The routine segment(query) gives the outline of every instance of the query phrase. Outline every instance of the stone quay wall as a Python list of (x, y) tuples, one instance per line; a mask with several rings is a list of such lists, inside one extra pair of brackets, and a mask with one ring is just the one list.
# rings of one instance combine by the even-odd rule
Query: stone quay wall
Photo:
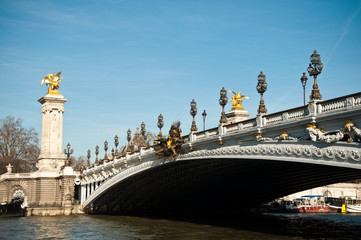
[(27, 216), (36, 215), (70, 215), (76, 210), (73, 205), (74, 199), (74, 176), (70, 175), (63, 175), (51, 173), (45, 173), (35, 172), (33, 173), (6, 173), (0, 176), (0, 202), (5, 203), (9, 202), (13, 199), (14, 193), (20, 190), (24, 193), (24, 203), (27, 207)]

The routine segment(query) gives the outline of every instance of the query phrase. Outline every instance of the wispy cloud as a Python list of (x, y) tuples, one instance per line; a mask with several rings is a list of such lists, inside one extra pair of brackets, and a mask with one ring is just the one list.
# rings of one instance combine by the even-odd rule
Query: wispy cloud
[(360, 13), (361, 9), (361, 1), (359, 1), (358, 7), (354, 10), (347, 20), (343, 27), (341, 34), (336, 42), (333, 47), (325, 63), (325, 68), (331, 59), (335, 51), (339, 46), (343, 40), (347, 35), (350, 27), (357, 15)]
[(105, 25), (101, 22), (97, 21), (93, 14), (89, 14), (89, 11), (97, 8), (90, 4), (78, 6), (65, 6), (59, 3), (51, 1), (41, 1), (35, 2), (23, 1), (17, 3), (16, 6), (17, 9), (24, 14), (33, 17), (32, 19), (26, 19), (25, 23), (29, 25), (48, 27), (50, 26), (53, 28), (57, 26), (65, 26), (80, 27), (94, 29), (101, 29), (114, 28), (109, 25)]

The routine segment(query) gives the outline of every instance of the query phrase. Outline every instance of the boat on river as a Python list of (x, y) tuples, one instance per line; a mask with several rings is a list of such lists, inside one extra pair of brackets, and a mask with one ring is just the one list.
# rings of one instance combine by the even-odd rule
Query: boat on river
[(346, 207), (346, 211), (350, 213), (361, 213), (361, 205), (347, 205)]
[(263, 211), (268, 212), (294, 213), (318, 213), (335, 212), (361, 213), (361, 199), (356, 200), (351, 198), (338, 198), (326, 197), (322, 195), (306, 195), (299, 198), (293, 200), (283, 200), (275, 201), (263, 206)]
[(26, 208), (24, 204), (24, 199), (22, 198), (15, 198), (10, 201), (11, 202), (4, 203), (0, 203), (0, 217), (15, 217), (24, 216)]
[[(361, 213), (361, 201), (360, 199), (344, 198), (330, 198), (328, 201), (329, 207), (330, 205), (330, 210), (334, 212), (340, 212), (357, 213)], [(343, 205), (344, 207), (344, 211), (342, 211)]]
[(327, 203), (326, 205), (325, 197), (321, 195), (306, 195), (294, 200), (295, 205), (297, 206), (298, 212), (303, 213), (315, 213), (322, 212), (320, 213), (328, 212), (330, 211), (330, 207)]
[(321, 195), (306, 195), (299, 198), (292, 200), (282, 200), (277, 202), (273, 202), (264, 208), (266, 212), (272, 212), (295, 213), (303, 213), (328, 212), (330, 209), (329, 205), (325, 203), (325, 197)]

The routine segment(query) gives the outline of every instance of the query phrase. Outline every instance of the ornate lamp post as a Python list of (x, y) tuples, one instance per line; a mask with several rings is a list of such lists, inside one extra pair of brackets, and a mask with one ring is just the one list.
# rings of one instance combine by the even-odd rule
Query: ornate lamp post
[(146, 127), (144, 123), (145, 122), (142, 122), (141, 127), (142, 142), (142, 146), (145, 146), (145, 138), (146, 140), (145, 136), (146, 132), (145, 126)]
[(304, 106), (305, 104), (305, 87), (308, 79), (305, 73), (304, 72), (302, 78), (301, 76), (301, 81), (303, 88), (303, 92)]
[(205, 121), (207, 114), (205, 109), (202, 114), (203, 118), (203, 131), (205, 131)]
[(222, 123), (226, 123), (227, 121), (227, 119), (224, 111), (224, 107), (227, 103), (228, 102), (227, 91), (223, 88), (225, 87), (223, 87), (220, 92), (220, 96), (219, 103), (222, 107), (222, 112), (221, 117), (219, 122), (222, 124)]
[[(321, 100), (322, 98), (322, 96), (318, 88), (317, 80), (317, 76), (321, 73), (323, 68), (323, 64), (321, 63), (321, 59), (319, 54), (318, 54), (316, 50), (315, 50), (313, 54), (310, 57), (311, 64), (309, 64), (308, 71), (309, 75), (314, 77), (314, 82), (312, 92), (310, 96), (310, 100)], [(313, 68), (312, 66), (313, 64)]]
[(71, 165), (70, 156), (73, 152), (73, 149), (70, 149), (71, 147), (70, 143), (67, 144), (67, 149), (64, 149), (64, 154), (66, 154), (67, 158), (66, 156), (66, 161), (65, 165), (68, 166), (70, 166)]
[(127, 134), (127, 139), (128, 143), (127, 148), (127, 152), (130, 152), (130, 145), (131, 135), (131, 131), (132, 130), (128, 129)]
[(96, 158), (95, 163), (95, 165), (99, 165), (98, 155), (99, 153), (99, 146), (97, 145), (95, 149)]
[(118, 151), (117, 148), (119, 144), (119, 139), (117, 135), (114, 137), (115, 149), (115, 155), (118, 155)]
[(258, 114), (266, 114), (267, 112), (267, 110), (264, 103), (263, 97), (263, 93), (266, 92), (267, 88), (266, 76), (262, 73), (262, 70), (258, 76), (258, 83), (256, 87), (257, 91), (261, 94), (260, 106), (259, 104)]
[(146, 127), (144, 123), (145, 122), (142, 122), (141, 127), (141, 135), (144, 136), (145, 136), (146, 131), (145, 128)]
[(191, 130), (192, 132), (196, 132), (198, 130), (196, 125), (195, 118), (195, 117), (197, 113), (197, 107), (196, 107), (197, 105), (194, 99), (193, 99), (190, 104), (191, 107), (190, 114), (193, 118), (192, 124), (191, 126)]
[(90, 161), (91, 153), (90, 149), (88, 149), (87, 154), (87, 167), (90, 168)]
[(104, 160), (106, 162), (109, 160), (107, 154), (108, 147), (108, 143), (106, 140), (104, 143), (104, 149), (105, 153)]
[(162, 134), (161, 130), (164, 125), (163, 118), (162, 114), (161, 113), (158, 117), (158, 121), (157, 125), (160, 130), (159, 135), (158, 133), (158, 138), (162, 138)]

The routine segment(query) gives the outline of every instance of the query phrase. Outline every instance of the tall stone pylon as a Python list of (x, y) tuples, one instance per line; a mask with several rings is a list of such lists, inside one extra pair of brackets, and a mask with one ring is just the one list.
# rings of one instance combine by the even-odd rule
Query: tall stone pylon
[(45, 82), (48, 87), (48, 93), (43, 97), (38, 100), (42, 105), (42, 123), (41, 146), (41, 150), (40, 154), (38, 158), (37, 167), (40, 172), (58, 172), (62, 169), (60, 168), (65, 165), (66, 159), (62, 151), (63, 137), (63, 122), (64, 104), (68, 99), (64, 98), (58, 91), (60, 79), (60, 72), (56, 74), (49, 74), (42, 80), (41, 84)]

